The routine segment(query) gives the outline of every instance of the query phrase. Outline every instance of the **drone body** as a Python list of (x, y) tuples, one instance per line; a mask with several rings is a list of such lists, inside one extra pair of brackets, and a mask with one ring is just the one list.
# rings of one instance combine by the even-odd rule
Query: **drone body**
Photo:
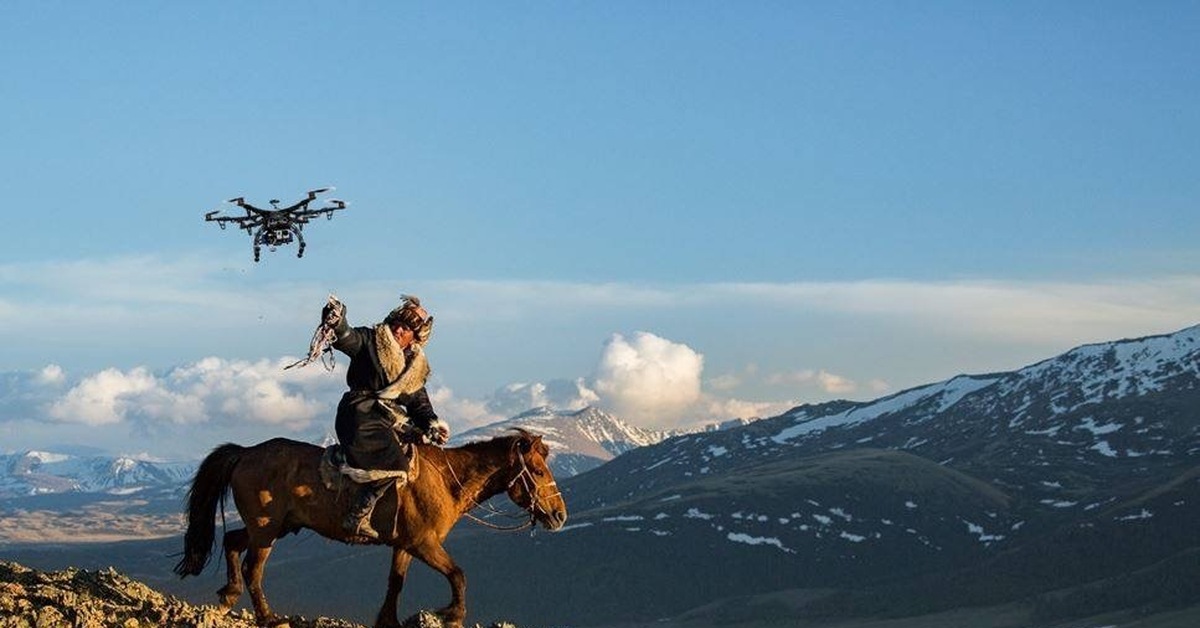
[(346, 203), (336, 199), (327, 199), (328, 206), (318, 209), (309, 209), (309, 204), (320, 194), (334, 190), (330, 187), (308, 191), (306, 198), (290, 206), (282, 208), (278, 207), (279, 200), (272, 199), (270, 203), (273, 209), (262, 209), (246, 203), (243, 196), (228, 200), (245, 210), (245, 216), (217, 216), (220, 210), (205, 213), (205, 220), (218, 223), (221, 229), (225, 229), (228, 223), (234, 223), (253, 238), (254, 262), (260, 261), (261, 247), (265, 244), (272, 252), (276, 247), (298, 241), (299, 245), (297, 257), (302, 257), (306, 246), (302, 234), (303, 226), (314, 218), (323, 215), (332, 220), (333, 212), (346, 208)]

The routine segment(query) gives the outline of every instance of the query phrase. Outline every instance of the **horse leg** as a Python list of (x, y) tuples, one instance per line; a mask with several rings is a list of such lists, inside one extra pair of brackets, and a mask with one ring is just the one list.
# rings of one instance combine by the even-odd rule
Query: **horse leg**
[(423, 562), (446, 577), (451, 587), (452, 597), (450, 604), (437, 611), (449, 628), (461, 628), (466, 613), (465, 598), (466, 579), (463, 572), (439, 543), (435, 541), (416, 546), (412, 550), (415, 556)]
[(408, 568), (413, 556), (401, 548), (393, 548), (392, 562), (388, 580), (388, 586), (384, 602), (376, 618), (375, 628), (394, 628), (400, 626), (398, 619), (398, 600), (404, 584)]
[(262, 626), (272, 626), (280, 623), (280, 619), (272, 613), (268, 604), (262, 584), (265, 566), (272, 549), (272, 543), (269, 539), (265, 544), (251, 541), (243, 567), (247, 587), (253, 604), (257, 625)]
[(220, 600), (220, 609), (222, 613), (227, 613), (237, 602), (243, 591), (243, 580), (239, 555), (248, 549), (248, 532), (244, 527), (224, 533), (223, 548), (226, 562), (227, 584), (216, 592)]

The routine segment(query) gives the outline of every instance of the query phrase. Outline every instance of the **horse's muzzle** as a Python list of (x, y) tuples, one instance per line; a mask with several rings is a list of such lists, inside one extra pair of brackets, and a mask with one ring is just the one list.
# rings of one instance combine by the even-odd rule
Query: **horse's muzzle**
[(557, 531), (563, 527), (567, 519), (567, 513), (565, 509), (556, 509), (547, 513), (546, 519), (544, 522), (546, 529), (553, 531)]

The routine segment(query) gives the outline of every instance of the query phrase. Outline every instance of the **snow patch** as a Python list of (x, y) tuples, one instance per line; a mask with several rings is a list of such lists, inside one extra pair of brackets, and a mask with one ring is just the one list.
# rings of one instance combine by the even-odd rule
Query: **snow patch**
[(773, 537), (757, 537), (742, 533), (732, 533), (727, 533), (727, 539), (731, 541), (751, 545), (770, 545), (789, 553), (795, 553), (794, 551), (784, 546), (780, 539)]
[(1094, 450), (1104, 456), (1114, 458), (1118, 456), (1118, 452), (1111, 447), (1107, 441), (1103, 440), (1097, 442), (1091, 447), (1088, 449)]

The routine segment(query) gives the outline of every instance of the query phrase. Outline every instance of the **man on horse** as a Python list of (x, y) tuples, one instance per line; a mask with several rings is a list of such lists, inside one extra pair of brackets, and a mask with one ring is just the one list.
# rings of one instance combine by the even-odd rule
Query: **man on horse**
[[(349, 465), (363, 469), (404, 470), (409, 457), (399, 437), (404, 422), (424, 434), (435, 444), (443, 444), (449, 439), (449, 428), (435, 413), (425, 387), (430, 368), (423, 350), (432, 333), (433, 319), (415, 296), (403, 295), (401, 304), (390, 312), (381, 323), (368, 327), (350, 327), (345, 318), (345, 306), (333, 299), (323, 308), (322, 319), (333, 332), (332, 346), (350, 357), (346, 380), (349, 389), (338, 403), (335, 426), (338, 439), (345, 449)], [(394, 481), (389, 479), (362, 484), (343, 525), (347, 532), (372, 538), (379, 536), (369, 522), (376, 502)]]

